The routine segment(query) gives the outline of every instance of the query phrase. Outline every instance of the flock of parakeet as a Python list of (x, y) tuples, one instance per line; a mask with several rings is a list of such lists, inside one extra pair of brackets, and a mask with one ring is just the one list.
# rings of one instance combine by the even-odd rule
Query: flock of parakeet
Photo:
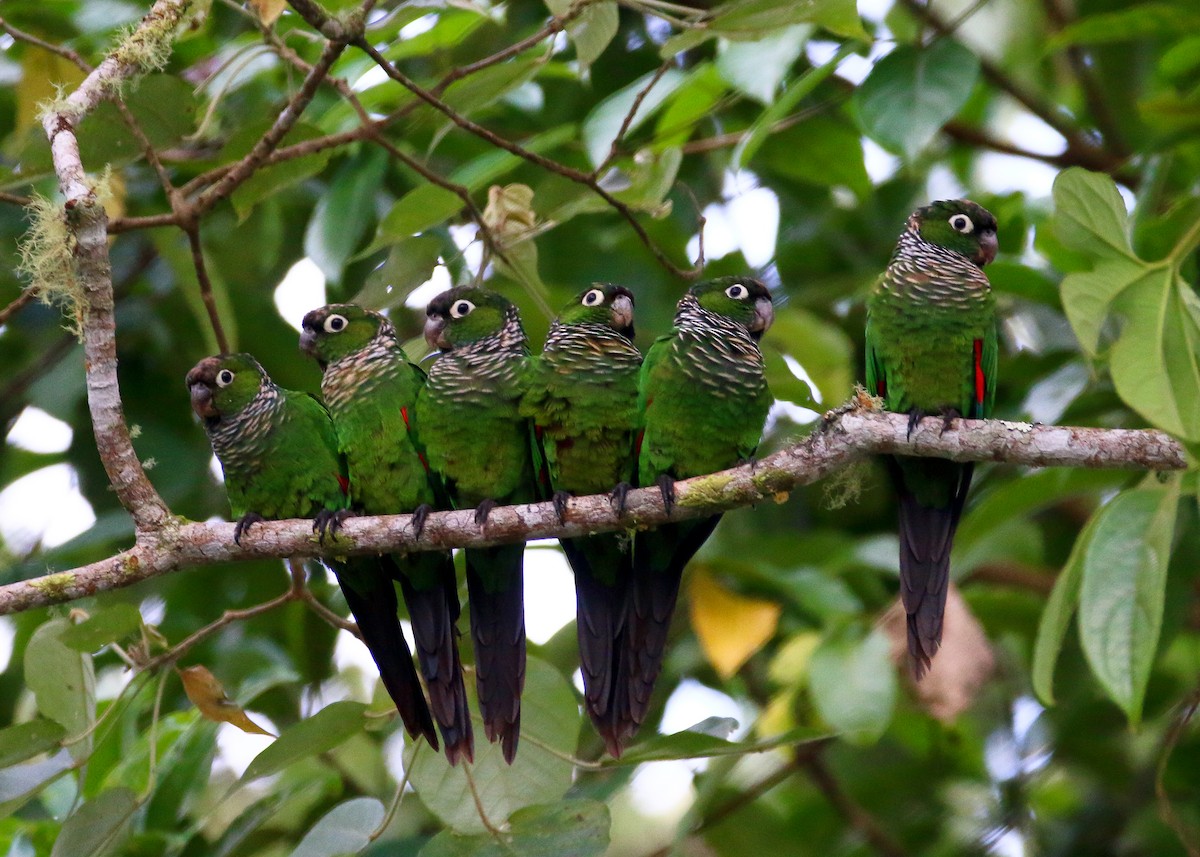
[[(633, 294), (621, 285), (593, 285), (570, 302), (551, 327), (541, 355), (531, 356), (516, 306), (498, 294), (478, 287), (453, 287), (428, 305), (425, 338), (438, 355), (427, 375), (406, 357), (392, 325), (383, 315), (349, 304), (325, 306), (304, 317), (299, 345), (322, 366), (322, 399), (277, 387), (253, 356), (236, 354), (204, 358), (186, 375), (192, 403), (222, 466), (238, 541), (256, 521), (308, 517), (324, 538), (349, 515), (412, 513), (418, 534), (432, 509), (472, 508), (480, 525), (496, 505), (553, 500), (561, 520), (573, 495), (608, 494), (620, 510), (631, 487), (657, 487), (669, 512), (674, 502), (674, 482), (752, 461), (771, 403), (758, 342), (773, 321), (772, 295), (760, 281), (730, 276), (691, 287), (679, 302), (671, 332), (658, 338), (643, 358), (633, 343)], [(937, 201), (912, 214), (868, 303), (866, 381), (888, 410), (909, 414), (910, 433), (923, 416), (987, 418), (994, 400), (997, 351), (994, 302), (982, 268), (996, 253), (996, 220), (970, 200)], [(720, 514), (632, 532), (582, 536), (561, 541), (576, 578), (578, 637), (586, 711), (613, 756), (620, 755), (650, 710), (684, 567), (714, 530)], [(459, 590), (450, 551), (327, 559), (408, 732), (438, 746), (435, 721), (451, 763), (474, 757), (473, 734), (458, 646)], [(951, 544), (972, 475), (972, 466), (936, 459), (894, 457), (886, 463), (899, 495), (901, 595), (908, 617), (909, 652), (918, 679), (940, 645)], [(522, 543), (464, 550), (477, 694), (485, 734), (511, 763), (517, 751), (525, 670)], [(428, 700), (401, 631), (396, 583), (407, 607)]]

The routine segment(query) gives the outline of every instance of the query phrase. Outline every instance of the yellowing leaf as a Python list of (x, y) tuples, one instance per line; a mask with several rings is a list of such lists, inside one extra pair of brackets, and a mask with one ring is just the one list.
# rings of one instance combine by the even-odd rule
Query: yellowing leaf
[(205, 718), (218, 723), (229, 723), (250, 734), (274, 735), (251, 720), (242, 708), (229, 699), (222, 685), (208, 669), (201, 665), (197, 665), (178, 670), (187, 696)]
[(286, 5), (286, 0), (250, 0), (250, 4), (259, 17), (261, 22), (266, 26), (271, 26), (280, 16)]
[(821, 640), (821, 635), (814, 631), (806, 631), (795, 634), (780, 646), (772, 659), (768, 669), (768, 675), (775, 684), (785, 687), (799, 686), (805, 678), (812, 655)]
[(760, 648), (774, 635), (782, 610), (780, 605), (769, 601), (739, 595), (725, 588), (706, 572), (700, 569), (693, 577), (690, 587), (690, 606), (692, 623), (707, 658), (723, 679), (729, 678)]

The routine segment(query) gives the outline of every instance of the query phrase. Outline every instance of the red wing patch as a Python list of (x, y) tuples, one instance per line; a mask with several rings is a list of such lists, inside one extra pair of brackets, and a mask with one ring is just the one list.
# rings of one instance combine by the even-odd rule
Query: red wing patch
[(982, 367), (982, 355), (983, 343), (981, 339), (974, 339), (975, 393), (976, 403), (982, 406), (985, 396), (986, 379)]
[(341, 491), (343, 495), (348, 495), (350, 484), (349, 479), (341, 474), (337, 474), (336, 477)]
[(407, 431), (411, 431), (411, 429), (407, 407), (402, 406), (400, 410), (401, 410), (401, 415)]
[(876, 395), (880, 397), (886, 397), (886, 384), (884, 380), (881, 379), (877, 381), (876, 386), (877, 390)]

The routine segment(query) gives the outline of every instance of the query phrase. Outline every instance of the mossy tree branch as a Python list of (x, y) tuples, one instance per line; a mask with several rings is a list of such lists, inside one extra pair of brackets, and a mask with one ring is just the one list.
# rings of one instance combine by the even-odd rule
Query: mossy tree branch
[(819, 428), (803, 440), (754, 463), (677, 483), (675, 507), (669, 515), (657, 487), (630, 491), (623, 514), (616, 509), (607, 494), (572, 498), (562, 523), (550, 502), (495, 508), (484, 528), (475, 523), (473, 510), (431, 513), (419, 539), (414, 537), (411, 515), (350, 518), (332, 544), (320, 545), (308, 520), (268, 522), (254, 525), (238, 546), (233, 541), (233, 524), (182, 522), (140, 533), (133, 548), (96, 563), (0, 587), (0, 615), (73, 600), (122, 587), (177, 570), (222, 562), (273, 557), (341, 555), (470, 547), (647, 527), (772, 500), (782, 503), (793, 488), (812, 483), (869, 456), (888, 452), (965, 461), (990, 461), (1029, 466), (1065, 466), (1163, 471), (1184, 469), (1186, 462), (1182, 446), (1160, 431), (1043, 426), (997, 421), (957, 421), (945, 432), (939, 420), (927, 419), (908, 437), (906, 416), (873, 411), (868, 403), (858, 401), (828, 414)]

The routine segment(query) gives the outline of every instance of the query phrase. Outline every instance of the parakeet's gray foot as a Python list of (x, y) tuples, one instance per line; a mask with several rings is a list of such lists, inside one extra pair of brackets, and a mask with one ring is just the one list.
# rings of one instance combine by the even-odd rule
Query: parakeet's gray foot
[(921, 410), (917, 408), (913, 408), (908, 413), (908, 422), (906, 439), (911, 440), (912, 433), (916, 430), (921, 420), (926, 414)]
[(315, 515), (313, 523), (313, 532), (319, 534), (319, 543), (323, 545), (327, 538), (335, 534), (347, 518), (354, 516), (353, 512), (345, 509), (333, 511), (326, 509), (322, 509)]
[(957, 409), (949, 408), (943, 412), (941, 416), (942, 420), (942, 424), (939, 433), (940, 436), (950, 429), (952, 424), (955, 419), (961, 419), (962, 415)]
[(659, 488), (667, 515), (671, 516), (675, 502), (675, 478), (663, 472), (654, 482)]
[(609, 495), (610, 499), (610, 503), (614, 504), (619, 514), (622, 515), (626, 512), (627, 496), (633, 486), (628, 482), (619, 482), (612, 490)]
[(423, 503), (414, 509), (412, 514), (413, 518), (412, 525), (413, 527), (414, 539), (420, 539), (424, 529), (428, 515), (433, 511), (433, 507), (427, 503)]
[(491, 511), (498, 505), (497, 501), (489, 498), (484, 500), (477, 505), (475, 512), (475, 523), (481, 527), (485, 526)]
[(565, 524), (566, 512), (568, 507), (568, 503), (572, 496), (571, 492), (559, 490), (554, 492), (552, 498), (559, 525)]
[(254, 524), (265, 520), (262, 516), (254, 512), (246, 512), (236, 523), (234, 534), (235, 544), (240, 545), (240, 539), (250, 528)]

